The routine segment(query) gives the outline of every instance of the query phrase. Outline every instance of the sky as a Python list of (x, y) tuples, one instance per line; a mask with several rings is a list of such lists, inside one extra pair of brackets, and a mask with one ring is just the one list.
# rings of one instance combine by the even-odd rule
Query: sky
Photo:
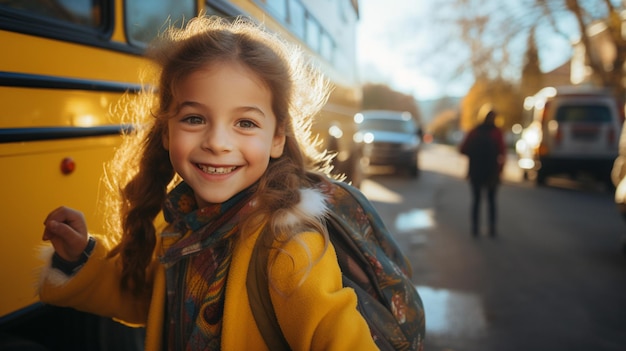
[[(464, 96), (472, 85), (474, 78), (467, 76), (458, 77), (452, 81), (444, 80), (445, 73), (433, 74), (433, 69), (428, 70), (426, 65), (432, 65), (433, 63), (420, 62), (420, 46), (425, 50), (437, 40), (436, 27), (426, 25), (429, 8), (434, 0), (359, 0), (360, 17), (358, 25), (357, 54), (361, 80), (365, 83), (380, 83), (389, 85), (395, 90), (414, 96), (419, 100), (435, 99), (444, 96)], [(542, 58), (542, 70), (551, 70), (566, 61), (569, 49), (567, 41), (549, 45), (553, 51), (546, 54), (547, 61)]]
[(363, 82), (370, 82), (387, 84), (396, 90), (406, 94), (413, 95), (419, 100), (433, 99), (445, 95), (463, 95), (471, 85), (471, 81), (460, 81), (451, 86), (442, 82), (420, 69), (419, 64), (412, 60), (410, 51), (414, 50), (416, 41), (428, 40), (429, 34), (425, 30), (416, 34), (415, 29), (401, 28), (406, 23), (420, 23), (425, 14), (423, 2), (429, 0), (360, 0), (360, 18), (358, 26), (357, 53), (361, 78)]
[(418, 18), (423, 15), (420, 11), (420, 6), (414, 5), (418, 1), (398, 0), (359, 0), (360, 18), (358, 27), (357, 54), (361, 79), (365, 82), (371, 82), (388, 84), (393, 88), (407, 94), (415, 95), (419, 98), (429, 98), (433, 95), (439, 95), (441, 88), (434, 78), (425, 76), (416, 66), (406, 62), (404, 54), (405, 45), (401, 39), (393, 36), (398, 28), (394, 25), (399, 15)]

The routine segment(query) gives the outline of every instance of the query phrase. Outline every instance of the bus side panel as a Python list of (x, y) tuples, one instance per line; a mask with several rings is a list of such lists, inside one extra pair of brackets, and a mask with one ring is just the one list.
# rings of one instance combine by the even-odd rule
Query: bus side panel
[[(4, 210), (0, 212), (0, 222), (4, 224), (0, 238), (0, 266), (12, 268), (4, 271), (3, 281), (12, 283), (0, 285), (0, 315), (19, 310), (37, 301), (35, 290), (37, 270), (44, 263), (39, 260), (36, 250), (42, 245), (43, 222), (49, 212), (59, 206), (64, 205), (79, 209), (84, 212), (90, 231), (102, 231), (101, 218), (98, 214), (98, 197), (101, 190), (100, 181), (103, 169), (103, 163), (112, 157), (114, 148), (119, 142), (120, 136), (109, 136), (70, 140), (0, 144), (0, 191), (4, 196)], [(75, 162), (75, 169), (73, 173), (66, 175), (61, 172), (62, 161), (67, 158)]]

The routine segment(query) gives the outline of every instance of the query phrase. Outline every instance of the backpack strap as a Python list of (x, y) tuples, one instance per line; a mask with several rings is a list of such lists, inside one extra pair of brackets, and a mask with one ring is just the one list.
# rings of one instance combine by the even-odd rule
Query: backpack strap
[[(367, 197), (359, 190), (344, 182), (338, 181), (333, 181), (333, 184), (349, 193), (354, 201), (350, 203), (349, 207), (360, 206), (367, 215), (377, 244), (381, 246), (386, 255), (409, 277), (412, 276), (412, 267), (410, 262), (401, 249), (385, 225), (383, 219)], [(333, 227), (340, 228), (338, 231), (343, 231), (343, 226), (336, 223)], [(333, 212), (333, 218), (338, 218), (339, 216)], [(341, 219), (339, 219), (339, 224), (341, 223)]]
[(264, 230), (256, 241), (249, 264), (246, 283), (250, 307), (257, 326), (269, 350), (276, 351), (287, 351), (291, 349), (282, 332), (276, 316), (270, 296), (268, 275), (267, 271), (269, 251), (269, 246), (265, 244), (263, 239)]
[[(269, 280), (267, 270), (269, 254), (269, 245), (263, 230), (256, 241), (252, 253), (248, 269), (246, 284), (250, 307), (257, 326), (266, 344), (271, 351), (290, 351), (291, 349), (283, 334), (279, 324), (274, 310), (269, 291)], [(331, 212), (327, 215), (332, 219), (329, 224), (341, 227), (333, 212)], [(342, 231), (344, 244), (346, 244), (350, 242)]]

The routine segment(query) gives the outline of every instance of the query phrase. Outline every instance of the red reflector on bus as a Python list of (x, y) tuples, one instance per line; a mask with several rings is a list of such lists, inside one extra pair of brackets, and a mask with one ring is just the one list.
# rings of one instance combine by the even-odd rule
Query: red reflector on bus
[(69, 157), (65, 157), (61, 162), (60, 168), (62, 173), (66, 175), (71, 174), (75, 169), (76, 165), (73, 159)]

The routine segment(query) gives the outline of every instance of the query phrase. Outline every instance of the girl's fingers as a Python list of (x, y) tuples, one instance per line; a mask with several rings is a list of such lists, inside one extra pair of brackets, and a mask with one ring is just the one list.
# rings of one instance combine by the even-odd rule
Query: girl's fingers
[(61, 207), (56, 209), (49, 214), (44, 222), (44, 231), (42, 239), (51, 241), (57, 253), (63, 258), (69, 261), (73, 261), (78, 258), (88, 243), (88, 236), (86, 224), (83, 216), (81, 212), (65, 207)]
[[(87, 235), (87, 229), (85, 220), (83, 214), (79, 211), (66, 207), (59, 207), (51, 212), (47, 217), (44, 222), (46, 226), (50, 223), (56, 222), (67, 225), (77, 232), (81, 234)], [(55, 223), (55, 228), (59, 229), (58, 228)]]

